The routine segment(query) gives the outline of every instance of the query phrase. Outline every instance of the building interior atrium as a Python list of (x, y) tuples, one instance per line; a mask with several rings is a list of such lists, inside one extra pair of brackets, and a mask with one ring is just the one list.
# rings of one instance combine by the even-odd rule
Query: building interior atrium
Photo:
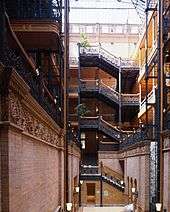
[(0, 0), (0, 7), (0, 212), (145, 212), (170, 212), (170, 0), (16, 0)]

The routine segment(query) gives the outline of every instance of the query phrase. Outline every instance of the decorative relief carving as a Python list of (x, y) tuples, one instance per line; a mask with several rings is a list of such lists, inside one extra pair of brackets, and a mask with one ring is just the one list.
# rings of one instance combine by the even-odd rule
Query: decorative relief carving
[(9, 101), (10, 121), (18, 126), (24, 130), (22, 131), (24, 131), (36, 137), (54, 145), (60, 145), (63, 143), (61, 137), (62, 136), (61, 133), (56, 134), (58, 133), (48, 127), (38, 119), (34, 116), (32, 115), (31, 111), (28, 111), (21, 102), (21, 101), (14, 93), (10, 92), (9, 97)]

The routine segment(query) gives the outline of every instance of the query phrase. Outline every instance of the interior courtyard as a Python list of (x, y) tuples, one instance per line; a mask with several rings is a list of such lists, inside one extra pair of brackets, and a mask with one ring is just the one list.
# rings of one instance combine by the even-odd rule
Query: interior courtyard
[(133, 212), (170, 212), (170, 0), (16, 0), (0, 0), (0, 7), (0, 212)]

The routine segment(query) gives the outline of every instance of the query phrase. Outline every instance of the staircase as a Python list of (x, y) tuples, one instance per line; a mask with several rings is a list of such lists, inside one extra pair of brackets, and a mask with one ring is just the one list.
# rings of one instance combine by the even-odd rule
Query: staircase
[(127, 131), (120, 130), (115, 126), (113, 126), (104, 120), (103, 119), (101, 116), (96, 116), (98, 117), (82, 117), (80, 120), (80, 128), (83, 129), (97, 129), (101, 131), (110, 137), (118, 141), (125, 140), (127, 137), (128, 136)]
[(96, 94), (98, 94), (97, 97), (102, 97), (107, 100), (111, 103), (113, 104), (114, 103), (119, 104), (120, 102), (122, 106), (139, 106), (139, 94), (121, 94), (112, 88), (103, 83), (103, 81), (101, 80), (80, 80), (80, 92), (82, 93), (96, 96)]
[[(119, 72), (119, 70), (120, 66), (122, 70), (127, 69), (138, 69), (138, 67), (135, 62), (135, 61), (128, 59), (122, 59), (115, 56), (100, 46), (91, 46), (86, 48), (84, 47), (80, 47), (80, 65), (83, 66), (92, 67), (96, 66), (104, 70), (109, 74), (117, 78), (118, 78)], [(123, 75), (123, 72), (122, 73)]]
[(101, 180), (106, 183), (107, 183), (112, 186), (123, 192), (125, 187), (124, 183), (123, 182), (123, 176), (119, 177), (118, 178), (116, 174), (114, 174), (114, 170), (112, 174), (113, 175), (106, 173), (106, 172), (103, 166), (102, 170), (101, 172), (101, 167), (97, 166), (95, 166), (87, 165), (89, 166), (83, 165), (81, 167), (81, 173), (80, 178), (83, 180)]

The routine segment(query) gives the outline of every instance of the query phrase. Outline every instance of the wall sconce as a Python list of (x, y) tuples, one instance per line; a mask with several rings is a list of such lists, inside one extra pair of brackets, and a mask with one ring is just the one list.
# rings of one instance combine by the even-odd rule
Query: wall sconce
[(98, 107), (96, 105), (96, 113), (100, 112), (99, 111)]
[(124, 183), (123, 179), (122, 181), (121, 179), (120, 184), (123, 185)]
[(83, 149), (85, 149), (85, 140), (81, 140), (82, 148)]
[(132, 196), (133, 194), (136, 198), (138, 196), (138, 192), (137, 192), (135, 187), (132, 187), (131, 192), (132, 190)]
[(80, 184), (82, 185), (83, 184), (83, 180), (80, 180)]
[(35, 69), (37, 76), (39, 76), (39, 69), (37, 67), (36, 70)]
[(72, 203), (66, 203), (66, 207), (67, 211), (71, 211), (72, 207)]
[(162, 205), (161, 203), (156, 203), (156, 211), (161, 211)]
[(80, 136), (82, 138), (80, 139), (85, 139), (85, 133), (83, 131)]
[(80, 188), (78, 186), (76, 187), (75, 188), (76, 193), (79, 193)]

